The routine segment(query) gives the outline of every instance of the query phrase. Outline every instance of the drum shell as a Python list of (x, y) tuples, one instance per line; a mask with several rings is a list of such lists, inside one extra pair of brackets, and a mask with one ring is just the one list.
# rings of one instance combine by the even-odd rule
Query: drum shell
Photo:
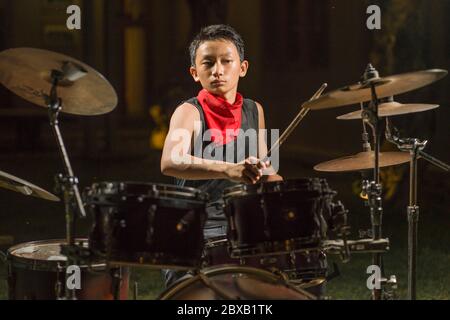
[(145, 264), (166, 267), (194, 267), (199, 264), (203, 245), (203, 229), (206, 217), (205, 209), (206, 198), (196, 190), (192, 188), (180, 188), (172, 186), (166, 186), (171, 190), (161, 189), (163, 185), (128, 183), (114, 183), (113, 191), (106, 191), (105, 184), (96, 187), (97, 192), (92, 194), (88, 197), (89, 209), (94, 220), (89, 239), (94, 253), (111, 261), (124, 264), (135, 265)]
[[(57, 299), (57, 284), (59, 280), (62, 285), (62, 295), (64, 295), (66, 267), (66, 261), (52, 261), (22, 257), (15, 254), (18, 249), (33, 246), (53, 246), (66, 243), (64, 240), (59, 239), (57, 240), (49, 240), (24, 243), (13, 247), (8, 250), (7, 258), (8, 278), (8, 298), (11, 300), (53, 300)], [(129, 273), (128, 268), (119, 267), (107, 268), (107, 265), (102, 263), (96, 263), (92, 266), (80, 265), (81, 289), (75, 290), (77, 299), (84, 300), (111, 300), (115, 298), (115, 292), (118, 299), (125, 300), (128, 298), (129, 281)], [(116, 282), (114, 274), (120, 274), (120, 281)]]
[(324, 188), (324, 184), (321, 179), (314, 178), (310, 179), (301, 179), (261, 184), (257, 186), (242, 185), (224, 190), (225, 210), (229, 225), (229, 233), (233, 254), (237, 256), (252, 256), (258, 254), (268, 254), (280, 252), (288, 252), (294, 250), (305, 250), (317, 248), (321, 240), (326, 236), (327, 230), (326, 222), (324, 218), (324, 210), (328, 210), (327, 203), (330, 199), (329, 190)]

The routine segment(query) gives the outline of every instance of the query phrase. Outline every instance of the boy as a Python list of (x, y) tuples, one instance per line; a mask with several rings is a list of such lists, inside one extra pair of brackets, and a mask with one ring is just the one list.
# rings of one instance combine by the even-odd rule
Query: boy
[[(177, 107), (171, 119), (169, 131), (164, 145), (161, 162), (161, 170), (164, 175), (176, 177), (176, 185), (194, 187), (210, 194), (210, 201), (207, 205), (207, 219), (204, 232), (205, 239), (225, 235), (227, 222), (222, 209), (222, 194), (224, 189), (240, 183), (253, 184), (263, 181), (276, 181), (282, 179), (267, 162), (259, 161), (268, 153), (263, 133), (258, 129), (266, 129), (262, 105), (249, 99), (245, 99), (237, 92), (239, 79), (246, 75), (250, 63), (244, 59), (244, 44), (240, 35), (228, 25), (212, 25), (202, 29), (192, 42), (189, 49), (191, 61), (190, 73), (195, 81), (201, 83), (202, 89), (197, 96), (186, 101)], [(254, 129), (257, 134), (252, 144), (242, 146), (237, 142), (245, 141), (244, 132)], [(166, 287), (176, 280), (177, 274), (171, 271), (166, 271)], [(210, 141), (206, 142), (202, 136), (205, 132)], [(184, 142), (179, 140), (184, 136)]]

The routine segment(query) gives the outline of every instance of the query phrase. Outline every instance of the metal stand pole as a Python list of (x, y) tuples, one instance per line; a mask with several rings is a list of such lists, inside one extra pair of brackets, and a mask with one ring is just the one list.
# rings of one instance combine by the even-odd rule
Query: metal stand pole
[[(50, 123), (58, 145), (58, 149), (62, 158), (65, 170), (65, 174), (58, 174), (56, 183), (58, 188), (63, 194), (65, 207), (66, 233), (67, 246), (70, 248), (75, 246), (75, 212), (79, 212), (83, 218), (86, 215), (78, 187), (78, 180), (74, 175), (58, 124), (58, 115), (62, 108), (62, 100), (57, 95), (57, 90), (58, 82), (64, 79), (64, 73), (61, 71), (54, 70), (51, 72), (52, 86), (49, 96), (46, 96), (46, 102), (49, 109), (48, 111)], [(65, 299), (76, 299), (75, 289), (69, 290), (65, 289)], [(75, 256), (67, 255), (67, 267), (71, 265), (75, 265), (79, 262)], [(61, 289), (59, 293), (58, 299), (63, 299)], [(67, 272), (66, 275), (66, 282), (64, 286), (67, 284)], [(58, 283), (59, 287), (62, 284)]]
[[(366, 83), (370, 87), (372, 98), (371, 102), (367, 108), (362, 113), (364, 121), (369, 124), (373, 131), (374, 145), (374, 152), (375, 156), (374, 163), (374, 173), (373, 181), (364, 185), (366, 194), (367, 192), (370, 207), (372, 231), (372, 240), (375, 241), (380, 240), (382, 235), (382, 217), (383, 211), (381, 194), (382, 196), (382, 187), (380, 183), (379, 165), (380, 145), (381, 130), (380, 129), (378, 111), (378, 99), (375, 86), (376, 84), (376, 80), (379, 76), (378, 72), (369, 64), (366, 69), (363, 76), (363, 83)], [(372, 264), (380, 268), (382, 278), (384, 277), (383, 272), (383, 268), (382, 253), (373, 253), (372, 260)], [(375, 300), (381, 300), (382, 296), (381, 283), (381, 279), (379, 279), (372, 292), (372, 298)]]
[(386, 126), (386, 136), (387, 140), (397, 145), (398, 148), (403, 151), (409, 151), (411, 155), (410, 166), (409, 197), (409, 204), (407, 207), (408, 231), (408, 300), (417, 300), (417, 262), (418, 234), (419, 207), (417, 204), (417, 163), (419, 156), (436, 166), (446, 171), (449, 171), (450, 166), (443, 162), (433, 157), (422, 151), (425, 147), (428, 141), (421, 141), (416, 138), (400, 138), (398, 135), (398, 130), (393, 126), (391, 124), (387, 117)]

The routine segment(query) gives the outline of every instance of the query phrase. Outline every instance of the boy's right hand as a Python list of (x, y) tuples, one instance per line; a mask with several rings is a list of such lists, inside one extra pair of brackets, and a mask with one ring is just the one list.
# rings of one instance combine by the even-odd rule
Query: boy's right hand
[(250, 157), (245, 160), (239, 163), (235, 164), (230, 164), (226, 169), (224, 173), (228, 179), (233, 181), (238, 182), (249, 184), (254, 184), (260, 181), (263, 175), (263, 170), (267, 168), (270, 164), (265, 163), (254, 157)]

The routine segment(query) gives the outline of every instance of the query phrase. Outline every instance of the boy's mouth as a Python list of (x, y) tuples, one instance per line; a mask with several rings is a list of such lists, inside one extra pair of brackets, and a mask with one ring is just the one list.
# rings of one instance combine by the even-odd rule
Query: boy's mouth
[(211, 82), (211, 85), (216, 86), (224, 85), (226, 81), (222, 80), (215, 80)]

